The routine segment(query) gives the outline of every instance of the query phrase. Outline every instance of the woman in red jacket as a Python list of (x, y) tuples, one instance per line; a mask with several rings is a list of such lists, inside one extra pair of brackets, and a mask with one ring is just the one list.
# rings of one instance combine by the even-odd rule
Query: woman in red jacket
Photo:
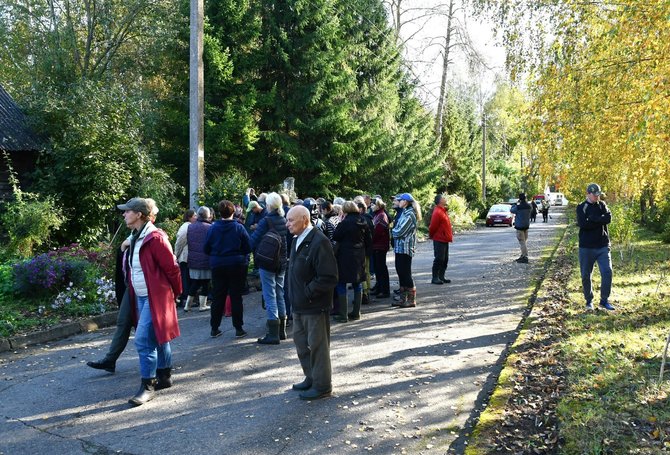
[(447, 268), (449, 256), (449, 245), (453, 240), (453, 236), (451, 222), (448, 215), (448, 208), (446, 198), (444, 194), (438, 194), (435, 198), (435, 205), (432, 215), (429, 228), (429, 237), (432, 239), (434, 248), (434, 260), (432, 270), (432, 279), (431, 283), (440, 285), (446, 283), (450, 283), (451, 280), (445, 278), (445, 273)]
[(150, 205), (145, 198), (134, 198), (117, 207), (123, 212), (125, 223), (132, 231), (131, 241), (124, 260), (130, 300), (132, 302), (133, 318), (136, 325), (135, 342), (139, 357), (142, 382), (137, 394), (128, 401), (137, 407), (152, 399), (155, 390), (170, 387), (172, 363), (170, 341), (180, 335), (174, 298), (182, 292), (180, 271), (167, 236), (163, 231), (155, 227), (150, 218)]

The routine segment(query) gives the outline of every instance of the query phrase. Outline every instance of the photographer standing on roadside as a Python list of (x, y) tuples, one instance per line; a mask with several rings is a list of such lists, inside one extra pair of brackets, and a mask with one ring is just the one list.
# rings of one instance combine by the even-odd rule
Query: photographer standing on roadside
[(600, 198), (602, 191), (598, 184), (592, 183), (587, 186), (586, 200), (576, 207), (577, 223), (579, 227), (579, 257), (581, 277), (584, 296), (586, 300), (586, 310), (593, 310), (592, 301), (593, 297), (591, 276), (596, 261), (601, 274), (600, 307), (610, 311), (615, 309), (608, 301), (611, 290), (612, 280), (612, 266), (608, 225), (612, 220), (611, 212), (605, 203)]

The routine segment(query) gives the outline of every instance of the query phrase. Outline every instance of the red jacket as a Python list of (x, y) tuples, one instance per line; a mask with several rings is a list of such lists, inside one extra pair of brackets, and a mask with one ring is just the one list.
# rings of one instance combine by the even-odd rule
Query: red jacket
[[(174, 296), (182, 294), (182, 285), (180, 271), (167, 236), (162, 230), (155, 230), (146, 235), (140, 247), (140, 262), (147, 286), (149, 302), (153, 326), (158, 343), (163, 344), (181, 335), (180, 334)], [(136, 328), (138, 319), (135, 295), (131, 280), (131, 273), (127, 266), (126, 275), (129, 286), (129, 293), (134, 323)], [(127, 254), (124, 263), (127, 264)]]
[(453, 235), (451, 223), (447, 212), (445, 208), (439, 206), (435, 206), (431, 219), (429, 230), (429, 236), (432, 240), (445, 243), (453, 242)]

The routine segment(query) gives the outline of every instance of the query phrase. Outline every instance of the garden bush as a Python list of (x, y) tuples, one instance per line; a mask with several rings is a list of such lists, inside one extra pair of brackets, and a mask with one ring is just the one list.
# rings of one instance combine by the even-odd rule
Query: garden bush
[(33, 297), (37, 298), (54, 295), (69, 283), (82, 284), (86, 279), (86, 271), (88, 264), (85, 260), (71, 258), (69, 259), (56, 256), (45, 253), (28, 260), (16, 263), (13, 267), (14, 289), (16, 293), (24, 297)]
[(4, 231), (9, 238), (6, 247), (6, 253), (11, 256), (29, 257), (42, 246), (48, 245), (50, 238), (54, 231), (58, 230), (65, 220), (53, 199), (49, 197), (43, 198), (36, 194), (30, 193), (24, 193), (16, 188), (13, 198), (8, 202), (4, 203), (6, 209), (0, 219)]

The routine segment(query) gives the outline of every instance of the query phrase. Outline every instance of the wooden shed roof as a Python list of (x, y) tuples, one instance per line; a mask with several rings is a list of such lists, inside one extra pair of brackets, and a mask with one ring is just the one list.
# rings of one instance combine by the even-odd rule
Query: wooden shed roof
[(41, 148), (37, 139), (28, 126), (25, 116), (18, 106), (4, 88), (0, 84), (0, 150), (4, 150), (9, 152), (26, 151), (35, 151)]

